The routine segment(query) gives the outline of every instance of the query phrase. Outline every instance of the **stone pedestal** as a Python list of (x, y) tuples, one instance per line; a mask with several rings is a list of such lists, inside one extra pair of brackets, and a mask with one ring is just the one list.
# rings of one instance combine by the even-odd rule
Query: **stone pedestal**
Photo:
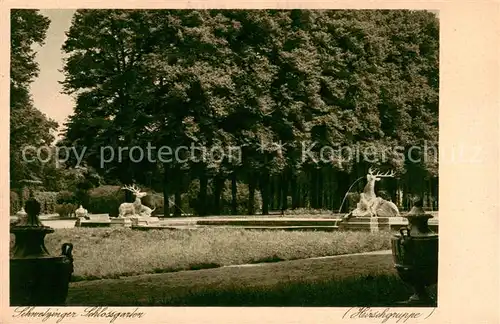
[(27, 215), (22, 217), (16, 225), (10, 228), (10, 232), (15, 235), (15, 245), (13, 249), (13, 254), (10, 258), (10, 306), (59, 306), (64, 305), (68, 292), (69, 283), (73, 272), (73, 258), (72, 253), (73, 245), (69, 243), (64, 243), (61, 248), (61, 255), (55, 256), (50, 254), (44, 244), (45, 235), (55, 232), (52, 228), (43, 225), (39, 220), (40, 204), (30, 192), (31, 198), (26, 201), (25, 208)]
[(84, 217), (79, 217), (75, 223), (75, 227), (109, 227), (111, 223), (111, 220), (108, 214), (91, 214)]
[(88, 211), (81, 206), (83, 205), (79, 205), (79, 207), (75, 212), (76, 217), (80, 218), (84, 218), (88, 215)]
[(131, 219), (127, 218), (121, 218), (117, 217), (115, 218), (111, 218), (110, 226), (113, 227), (130, 227), (132, 226), (132, 222)]
[(134, 217), (130, 217), (133, 226), (146, 226), (157, 225), (160, 223), (159, 218), (155, 217), (148, 217), (132, 216)]
[(378, 226), (378, 219), (375, 217), (371, 217), (370, 220), (370, 232), (372, 233), (377, 232), (379, 231)]
[(343, 230), (360, 231), (368, 231), (373, 233), (381, 231), (390, 231), (390, 225), (389, 218), (385, 217), (351, 217), (344, 220), (339, 224), (339, 228)]
[(400, 304), (407, 306), (413, 306), (436, 307), (438, 302), (427, 292), (426, 287), (438, 284), (438, 269), (439, 239), (438, 235), (429, 229), (428, 222), (433, 216), (425, 213), (422, 207), (423, 203), (420, 197), (415, 203), (411, 211), (405, 216), (408, 220), (409, 225), (400, 229), (400, 233), (391, 239), (392, 253), (395, 266), (399, 276), (403, 281), (413, 287), (415, 293), (407, 300)]

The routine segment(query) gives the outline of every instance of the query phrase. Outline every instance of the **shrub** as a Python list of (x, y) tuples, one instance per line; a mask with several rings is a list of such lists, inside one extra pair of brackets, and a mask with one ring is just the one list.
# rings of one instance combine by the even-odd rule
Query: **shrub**
[(89, 211), (87, 212), (97, 214), (103, 213), (107, 213), (111, 216), (118, 216), (118, 209), (121, 203), (125, 202), (125, 194), (121, 187), (117, 186), (105, 185), (90, 190), (88, 194), (89, 194), (89, 201), (88, 206), (84, 207)]
[(74, 216), (74, 214), (75, 210), (79, 207), (75, 204), (69, 203), (64, 203), (62, 204), (58, 204), (55, 206), (55, 210), (59, 215), (61, 217), (70, 217)]
[(56, 197), (57, 204), (71, 203), (75, 203), (75, 196), (72, 192), (66, 190), (64, 191), (60, 191), (57, 195), (57, 199)]
[(17, 193), (13, 191), (10, 191), (10, 213), (11, 215), (15, 215), (21, 208), (21, 202)]
[(40, 203), (41, 211), (40, 209), (40, 214), (51, 214), (56, 212), (57, 197), (58, 193), (56, 192), (49, 192), (37, 191), (39, 192), (34, 192), (34, 196), (38, 201)]

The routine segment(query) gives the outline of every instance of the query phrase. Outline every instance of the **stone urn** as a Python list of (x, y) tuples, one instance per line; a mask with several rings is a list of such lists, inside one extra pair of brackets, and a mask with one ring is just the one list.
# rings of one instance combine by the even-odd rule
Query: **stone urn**
[(85, 218), (88, 214), (87, 210), (82, 207), (82, 205), (80, 205), (78, 209), (75, 210), (75, 214), (77, 218)]
[(16, 214), (16, 218), (13, 222), (11, 219), (11, 225), (14, 225), (20, 222), (24, 222), (27, 217), (27, 214), (24, 209), (24, 207), (22, 207)]
[(392, 252), (394, 264), (399, 276), (402, 280), (413, 288), (414, 294), (406, 301), (400, 304), (411, 306), (431, 307), (436, 306), (436, 301), (427, 293), (427, 287), (438, 283), (438, 234), (434, 233), (429, 229), (428, 220), (434, 216), (425, 213), (422, 207), (422, 201), (418, 200), (408, 214), (402, 217), (407, 218), (409, 225), (400, 229), (400, 233), (391, 239)]
[(25, 202), (25, 209), (27, 216), (11, 227), (9, 231), (15, 235), (15, 244), (10, 259), (10, 306), (51, 306), (64, 305), (68, 291), (68, 287), (73, 270), (72, 243), (66, 243), (62, 244), (60, 255), (56, 256), (50, 255), (45, 246), (44, 241), (46, 234), (54, 233), (54, 229), (44, 225), (39, 221), (40, 203), (32, 197)]

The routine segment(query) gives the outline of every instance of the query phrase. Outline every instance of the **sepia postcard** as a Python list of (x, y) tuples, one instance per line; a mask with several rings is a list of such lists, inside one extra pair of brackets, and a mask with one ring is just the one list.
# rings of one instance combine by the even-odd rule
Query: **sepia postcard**
[(2, 5), (2, 108), (1, 212), (10, 217), (2, 222), (1, 323), (491, 323), (500, 322), (499, 245), (500, 3), (496, 2), (285, 1), (226, 2), (216, 1), (161, 2), (103, 1), (38, 2), (4, 1)]

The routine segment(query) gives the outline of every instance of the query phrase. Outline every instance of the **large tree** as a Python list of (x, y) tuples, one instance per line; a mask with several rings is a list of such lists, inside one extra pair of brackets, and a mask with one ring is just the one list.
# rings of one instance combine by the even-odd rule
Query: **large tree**
[[(311, 151), (318, 156), (324, 146), (347, 147), (353, 150), (372, 149), (375, 166), (396, 169), (401, 181), (387, 181), (386, 189), (393, 197), (398, 188), (411, 185), (414, 191), (422, 193), (427, 183), (416, 184), (415, 178), (436, 178), (436, 163), (427, 161), (413, 163), (403, 160), (394, 149), (400, 145), (406, 153), (414, 144), (437, 143), (438, 125), (438, 21), (434, 15), (425, 11), (389, 10), (77, 10), (63, 50), (70, 55), (65, 65), (65, 90), (76, 95), (77, 105), (68, 125), (65, 141), (90, 148), (89, 165), (99, 166), (99, 148), (103, 146), (169, 146), (174, 149), (180, 146), (240, 146), (243, 154), (241, 161), (172, 161), (167, 163), (131, 162), (126, 157), (121, 161), (111, 162), (101, 170), (108, 178), (126, 182), (147, 182), (146, 174), (165, 195), (165, 202), (173, 193), (177, 207), (189, 183), (197, 180), (198, 194), (194, 202), (197, 213), (218, 212), (225, 179), (231, 179), (233, 212), (235, 213), (238, 181), (248, 184), (248, 213), (253, 213), (256, 191), (261, 190), (263, 214), (271, 208), (287, 208), (289, 195), (293, 207), (335, 208), (352, 182), (363, 175), (370, 163), (360, 159), (343, 160), (334, 155), (320, 162), (303, 158), (302, 150), (305, 140), (318, 143)], [(214, 201), (207, 202), (209, 190)], [(267, 144), (282, 143), (281, 147)]]
[(58, 124), (34, 107), (29, 89), (30, 85), (38, 75), (39, 67), (35, 59), (36, 54), (33, 49), (33, 44), (43, 45), (47, 30), (50, 22), (48, 18), (40, 14), (38, 10), (24, 9), (12, 9), (11, 14), (11, 52), (10, 75), (10, 173), (11, 187), (19, 186), (19, 180), (26, 178), (42, 178), (41, 170), (43, 166), (38, 161), (26, 162), (23, 158), (22, 153), (24, 146), (33, 146), (38, 147), (51, 144), (54, 139), (53, 133), (57, 128)]

